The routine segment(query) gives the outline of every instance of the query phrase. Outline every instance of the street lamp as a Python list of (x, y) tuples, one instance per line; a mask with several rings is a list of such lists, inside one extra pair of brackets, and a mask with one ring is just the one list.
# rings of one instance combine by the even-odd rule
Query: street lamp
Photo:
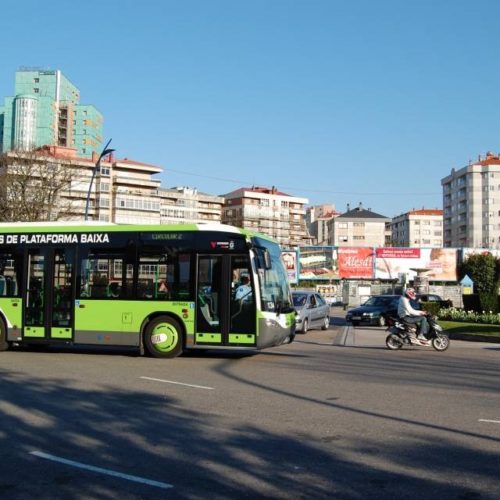
[(100, 169), (100, 163), (103, 157), (115, 151), (114, 149), (108, 148), (109, 144), (110, 144), (112, 139), (110, 139), (105, 146), (100, 155), (93, 169), (92, 175), (89, 187), (86, 201), (85, 216), (85, 221), (89, 220), (88, 219), (88, 212), (91, 192), (94, 179), (96, 174)]

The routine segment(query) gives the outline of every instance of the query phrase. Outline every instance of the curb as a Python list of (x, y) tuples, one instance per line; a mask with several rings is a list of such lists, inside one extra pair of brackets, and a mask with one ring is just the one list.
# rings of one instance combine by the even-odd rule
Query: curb
[(459, 340), (470, 341), (481, 342), (496, 343), (500, 343), (500, 337), (481, 335), (462, 333), (454, 333), (450, 332), (448, 335), (451, 340)]

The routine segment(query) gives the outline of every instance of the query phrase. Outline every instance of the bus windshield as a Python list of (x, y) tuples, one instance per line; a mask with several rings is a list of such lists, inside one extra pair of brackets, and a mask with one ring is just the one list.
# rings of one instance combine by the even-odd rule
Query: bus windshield
[[(253, 237), (256, 252), (260, 292), (262, 299), (262, 310), (276, 312), (289, 312), (293, 310), (293, 305), (291, 297), (291, 292), (285, 267), (281, 258), (280, 245), (258, 237)], [(270, 266), (266, 264), (265, 252), (267, 252), (270, 259)]]

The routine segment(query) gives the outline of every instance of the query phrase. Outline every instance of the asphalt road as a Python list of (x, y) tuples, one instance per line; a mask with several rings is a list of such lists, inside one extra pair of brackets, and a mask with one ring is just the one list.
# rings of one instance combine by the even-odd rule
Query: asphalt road
[(54, 350), (43, 352), (16, 350), (0, 354), (0, 498), (27, 498), (344, 498), (348, 499), (385, 498), (495, 499), (500, 498), (500, 345), (453, 342), (449, 350), (440, 354), (429, 348), (409, 348), (394, 352), (384, 349), (385, 331), (377, 328), (356, 328), (347, 333), (340, 318), (334, 318), (330, 330), (298, 335), (294, 343), (250, 356), (216, 353), (189, 355), (169, 361), (138, 357), (134, 351)]

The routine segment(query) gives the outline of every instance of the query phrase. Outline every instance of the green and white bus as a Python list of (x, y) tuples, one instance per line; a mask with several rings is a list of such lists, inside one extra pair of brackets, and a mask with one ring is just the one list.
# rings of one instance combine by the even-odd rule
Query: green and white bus
[[(179, 225), (126, 225), (75, 223), (16, 223), (0, 225), (0, 351), (13, 345), (66, 343), (76, 345), (134, 346), (154, 357), (172, 358), (189, 349), (261, 349), (291, 342), (295, 334), (295, 316), (286, 272), (278, 244), (263, 235), (221, 224)], [(240, 281), (248, 282), (247, 294), (236, 296)]]

